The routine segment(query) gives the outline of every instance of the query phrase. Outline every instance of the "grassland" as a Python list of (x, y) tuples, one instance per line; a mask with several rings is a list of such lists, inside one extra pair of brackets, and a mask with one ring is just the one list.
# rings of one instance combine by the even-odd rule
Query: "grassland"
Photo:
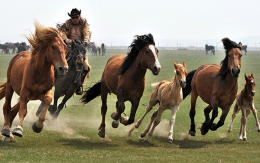
[[(174, 128), (174, 139), (172, 144), (167, 142), (168, 122), (170, 111), (164, 111), (161, 123), (157, 127), (153, 137), (149, 143), (138, 137), (146, 126), (152, 113), (147, 116), (140, 128), (135, 130), (129, 138), (128, 132), (132, 126), (125, 126), (121, 125), (116, 130), (111, 127), (112, 120), (110, 117), (111, 113), (115, 111), (116, 96), (111, 94), (108, 98), (108, 108), (106, 123), (106, 139), (101, 139), (97, 134), (99, 125), (101, 121), (100, 108), (101, 102), (99, 97), (84, 106), (80, 101), (80, 96), (75, 95), (67, 103), (60, 115), (55, 123), (48, 114), (43, 131), (39, 134), (32, 132), (31, 125), (36, 119), (35, 113), (39, 105), (40, 101), (30, 101), (28, 105), (28, 112), (24, 122), (24, 133), (23, 138), (15, 137), (16, 141), (15, 143), (0, 142), (0, 162), (86, 162), (95, 163), (104, 162), (109, 163), (122, 162), (135, 162), (139, 163), (144, 162), (154, 163), (163, 162), (208, 162), (260, 162), (259, 153), (260, 135), (257, 131), (252, 113), (249, 115), (247, 128), (248, 134), (248, 140), (244, 141), (238, 140), (241, 112), (234, 121), (233, 132), (227, 133), (227, 126), (231, 118), (232, 107), (226, 121), (225, 125), (214, 132), (210, 131), (205, 136), (201, 136), (199, 128), (195, 137), (191, 137), (187, 136), (190, 123), (189, 115), (190, 97), (183, 101), (177, 114), (176, 121)], [(170, 80), (174, 76), (173, 67), (174, 60), (179, 63), (186, 62), (188, 71), (198, 68), (201, 64), (212, 63), (219, 64), (224, 57), (224, 51), (216, 51), (216, 56), (206, 56), (204, 51), (180, 50), (176, 51), (164, 50), (159, 51), (159, 59), (162, 66), (161, 73), (157, 76), (153, 76), (151, 72), (147, 70), (146, 79), (146, 88), (137, 112), (136, 119), (140, 118), (145, 110), (145, 106), (148, 102), (152, 90), (151, 83), (163, 80)], [(238, 80), (240, 91), (243, 87), (244, 83), (244, 73), (253, 73), (256, 81), (256, 85), (255, 108), (260, 108), (260, 99), (258, 81), (260, 81), (259, 63), (260, 57), (259, 51), (250, 51), (242, 57), (242, 65), (241, 74)], [(115, 50), (107, 50), (106, 56), (89, 56), (89, 61), (92, 67), (90, 77), (85, 83), (85, 87), (89, 87), (99, 80), (107, 60), (112, 54), (121, 53), (126, 54), (127, 50)], [(6, 70), (12, 56), (0, 55), (0, 82), (6, 78)], [(195, 121), (198, 129), (201, 124), (204, 121), (203, 108), (207, 105), (199, 99), (197, 105), (197, 112)], [(127, 101), (125, 114), (129, 115), (130, 105)], [(0, 124), (3, 124), (3, 117), (0, 113)], [(13, 97), (13, 103), (17, 102), (18, 96)], [(5, 99), (0, 100), (0, 107), (2, 107)], [(18, 118), (15, 118), (14, 125), (18, 122)], [(219, 115), (221, 114), (221, 110), (219, 110)]]

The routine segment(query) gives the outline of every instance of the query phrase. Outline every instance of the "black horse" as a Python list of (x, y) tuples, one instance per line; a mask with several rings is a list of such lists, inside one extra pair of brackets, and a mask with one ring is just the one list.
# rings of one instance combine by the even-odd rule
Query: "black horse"
[(101, 45), (102, 56), (104, 56), (106, 51), (106, 46), (103, 42)]
[(241, 50), (241, 51), (245, 51), (245, 56), (247, 52), (247, 45), (242, 45)]
[[(66, 103), (72, 96), (75, 92), (78, 87), (82, 85), (83, 80), (81, 79), (84, 74), (82, 73), (88, 73), (83, 67), (83, 63), (86, 58), (86, 51), (84, 46), (83, 43), (75, 39), (72, 43), (70, 50), (67, 57), (67, 61), (69, 66), (69, 70), (65, 76), (58, 76), (55, 71), (55, 81), (54, 85), (55, 89), (54, 94), (54, 98), (53, 105), (49, 106), (48, 110), (54, 119), (56, 119)], [(64, 96), (64, 97), (61, 103), (57, 106), (58, 99), (62, 96)], [(42, 107), (42, 103), (38, 109), (36, 115), (41, 112)]]
[(211, 56), (212, 54), (215, 55), (215, 47), (210, 45), (205, 44), (206, 55), (208, 55), (208, 51), (211, 51), (211, 55), (210, 53)]

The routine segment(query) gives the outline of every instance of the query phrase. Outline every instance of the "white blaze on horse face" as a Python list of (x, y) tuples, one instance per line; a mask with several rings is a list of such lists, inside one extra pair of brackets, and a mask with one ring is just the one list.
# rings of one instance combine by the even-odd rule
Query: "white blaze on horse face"
[(254, 80), (251, 80), (251, 83), (254, 83)]
[(58, 41), (59, 46), (60, 45), (60, 41)]
[(155, 65), (157, 68), (161, 68), (161, 66), (159, 62), (158, 58), (156, 54), (155, 46), (153, 45), (149, 45), (149, 49), (152, 51), (155, 58)]

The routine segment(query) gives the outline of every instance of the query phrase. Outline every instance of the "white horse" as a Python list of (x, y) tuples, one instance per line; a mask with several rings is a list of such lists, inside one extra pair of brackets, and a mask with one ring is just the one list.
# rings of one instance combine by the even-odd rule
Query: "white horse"
[[(133, 128), (129, 131), (129, 136), (134, 129), (134, 127), (138, 128), (142, 122), (147, 113), (151, 111), (154, 105), (155, 106), (158, 102), (159, 104), (159, 108), (154, 112), (148, 125), (145, 130), (140, 134), (141, 138), (145, 137), (145, 135), (149, 132), (148, 136), (146, 139), (147, 142), (151, 138), (155, 128), (160, 122), (161, 120), (161, 116), (164, 110), (169, 109), (173, 112), (172, 113), (170, 117), (170, 129), (168, 137), (168, 141), (172, 143), (173, 137), (173, 126), (174, 128), (176, 114), (183, 99), (182, 88), (186, 86), (186, 74), (187, 76), (186, 64), (184, 61), (183, 64), (178, 64), (174, 61), (175, 73), (175, 77), (170, 81), (163, 80), (163, 81), (157, 83), (153, 83), (152, 86), (155, 88), (151, 95), (150, 100), (145, 112), (141, 118), (137, 122)], [(153, 126), (151, 130), (150, 129), (153, 122)]]
[(232, 124), (237, 113), (241, 110), (242, 113), (240, 130), (239, 135), (239, 139), (242, 140), (247, 140), (246, 126), (247, 120), (247, 116), (249, 115), (250, 111), (250, 109), (253, 113), (255, 119), (258, 132), (260, 132), (260, 128), (259, 121), (257, 115), (257, 111), (254, 106), (255, 85), (254, 77), (253, 74), (247, 76), (245, 73), (244, 77), (245, 76), (246, 83), (243, 90), (237, 94), (236, 101), (236, 105), (235, 103), (234, 110), (232, 115), (232, 119), (228, 127), (228, 132), (232, 131)]

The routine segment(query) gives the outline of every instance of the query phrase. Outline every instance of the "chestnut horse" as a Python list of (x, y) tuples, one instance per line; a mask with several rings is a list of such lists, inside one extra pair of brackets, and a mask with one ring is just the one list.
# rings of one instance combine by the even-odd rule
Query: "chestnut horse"
[[(187, 84), (185, 88), (183, 88), (183, 94), (184, 98), (191, 93), (191, 105), (190, 114), (191, 124), (189, 132), (190, 136), (195, 136), (196, 131), (195, 128), (195, 123), (194, 119), (196, 111), (195, 108), (198, 95), (205, 103), (209, 104), (204, 110), (205, 120), (200, 129), (203, 136), (210, 130), (215, 131), (224, 124), (226, 117), (229, 112), (230, 108), (234, 101), (237, 93), (238, 88), (238, 84), (237, 79), (239, 75), (241, 66), (241, 56), (242, 58), (241, 46), (227, 38), (223, 38), (222, 40), (225, 50), (226, 55), (220, 66), (215, 64), (206, 64), (201, 66), (196, 70), (191, 71), (187, 76), (186, 79)], [(222, 114), (217, 124), (214, 123), (215, 118), (218, 116), (218, 107), (222, 108)], [(209, 116), (212, 109), (212, 117)]]
[[(0, 85), (0, 99), (5, 98), (5, 102), (3, 106), (4, 121), (4, 125), (2, 131), (1, 130), (3, 136), (9, 137), (13, 134), (17, 136), (22, 137), (23, 129), (22, 125), (25, 117), (27, 113), (27, 103), (31, 100), (41, 100), (44, 104), (42, 111), (36, 121), (33, 125), (33, 130), (38, 133), (42, 130), (47, 110), (52, 100), (52, 96), (51, 92), (54, 82), (54, 66), (59, 75), (65, 75), (68, 69), (68, 66), (65, 58), (66, 46), (63, 42), (62, 38), (57, 29), (50, 27), (45, 27), (35, 21), (35, 34), (28, 37), (27, 38), (31, 45), (31, 52), (25, 51), (19, 53), (15, 56), (12, 59), (7, 70), (7, 81)], [(20, 97), (18, 103), (11, 108), (11, 101), (14, 90)], [(10, 134), (10, 130), (13, 121), (15, 117), (19, 111), (19, 122), (16, 128)]]
[[(179, 109), (180, 103), (182, 102), (183, 98), (182, 90), (186, 85), (186, 74), (187, 76), (186, 64), (184, 61), (183, 64), (178, 64), (174, 61), (175, 73), (175, 77), (170, 81), (163, 80), (163, 81), (157, 83), (153, 83), (152, 86), (155, 88), (151, 95), (150, 100), (145, 112), (141, 118), (139, 119), (135, 125), (135, 128), (138, 128), (141, 124), (147, 113), (151, 111), (154, 105), (155, 106), (158, 102), (159, 104), (159, 108), (153, 113), (150, 121), (148, 125), (142, 133), (141, 138), (145, 137), (145, 135), (149, 132), (148, 136), (145, 141), (149, 141), (154, 131), (155, 127), (159, 124), (161, 120), (161, 116), (164, 111), (164, 110), (169, 109), (171, 110), (170, 123), (170, 129), (168, 137), (168, 141), (172, 143), (173, 137), (173, 129), (175, 122), (175, 118), (177, 113)], [(132, 132), (134, 128), (130, 129), (130, 133)], [(151, 130), (150, 129), (153, 122), (153, 126)]]
[[(116, 107), (117, 111), (110, 116), (115, 120), (111, 123), (113, 128), (117, 128), (119, 124), (119, 120), (122, 124), (126, 125), (133, 124), (135, 116), (139, 103), (144, 91), (145, 83), (145, 76), (147, 69), (150, 69), (154, 75), (158, 75), (160, 71), (161, 67), (158, 58), (158, 49), (156, 48), (154, 40), (152, 34), (147, 35), (137, 35), (130, 46), (129, 45), (130, 51), (127, 56), (122, 55), (118, 54), (113, 56), (108, 60), (103, 72), (102, 76), (101, 81), (97, 83), (92, 87), (86, 91), (82, 97), (82, 102), (87, 103), (96, 97), (101, 95), (102, 105), (101, 107), (102, 121), (100, 125), (98, 135), (103, 138), (105, 137), (105, 117), (107, 110), (107, 97), (108, 93), (114, 93), (117, 97)], [(121, 115), (125, 109), (125, 101), (130, 101), (132, 105), (129, 119), (126, 117), (121, 117)]]
[(247, 122), (247, 116), (249, 115), (250, 111), (250, 109), (253, 113), (255, 119), (258, 132), (260, 132), (260, 128), (259, 121), (257, 115), (257, 111), (254, 106), (255, 85), (255, 82), (253, 74), (247, 76), (246, 74), (244, 75), (246, 82), (246, 83), (243, 90), (237, 94), (236, 101), (236, 105), (235, 103), (234, 110), (232, 115), (232, 119), (228, 127), (228, 129), (229, 133), (232, 129), (232, 124), (237, 113), (241, 110), (242, 113), (240, 130), (239, 135), (239, 139), (242, 140), (247, 140), (246, 126)]

